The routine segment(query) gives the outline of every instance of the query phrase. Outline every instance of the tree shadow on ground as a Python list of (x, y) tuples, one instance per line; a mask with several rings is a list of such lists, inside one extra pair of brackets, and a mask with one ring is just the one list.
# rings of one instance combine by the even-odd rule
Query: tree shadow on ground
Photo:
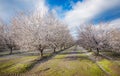
[(79, 60), (77, 61), (88, 60), (92, 60), (87, 57), (89, 56), (66, 56), (68, 57), (60, 58), (53, 58), (56, 59), (63, 59), (65, 61), (72, 61)]
[(31, 69), (37, 65), (37, 64), (41, 65), (40, 64), (47, 62), (47, 61), (52, 59), (53, 58), (58, 54), (65, 50), (70, 48), (70, 47), (63, 50), (58, 51), (49, 55), (50, 56), (43, 56), (43, 57), (36, 60), (34, 62), (28, 69), (27, 72), (30, 72), (28, 71), (33, 70)]
[(0, 54), (0, 57), (13, 55), (18, 54), (25, 53), (23, 52), (15, 52), (11, 54), (7, 53), (5, 54)]
[(112, 58), (112, 60), (120, 60), (120, 53), (108, 52), (110, 53), (104, 53), (104, 55), (105, 55)]
[(59, 54), (61, 55), (72, 54), (82, 54), (86, 52), (83, 52), (73, 51), (71, 52), (64, 52)]

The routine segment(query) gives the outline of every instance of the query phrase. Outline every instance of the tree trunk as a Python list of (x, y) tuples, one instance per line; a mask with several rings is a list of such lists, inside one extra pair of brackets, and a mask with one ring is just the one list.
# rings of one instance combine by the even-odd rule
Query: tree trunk
[(64, 50), (66, 48), (64, 45)]
[(63, 47), (61, 45), (60, 49), (61, 51)]
[(92, 48), (89, 48), (89, 52), (93, 51), (92, 50)]
[(11, 46), (10, 51), (9, 55), (10, 54), (12, 54), (13, 48)]
[(56, 48), (54, 48), (54, 54), (56, 52)]
[(99, 49), (97, 47), (97, 55), (99, 55)]
[(40, 52), (40, 56), (43, 57), (43, 49), (39, 50)]
[(62, 47), (59, 49), (62, 50)]

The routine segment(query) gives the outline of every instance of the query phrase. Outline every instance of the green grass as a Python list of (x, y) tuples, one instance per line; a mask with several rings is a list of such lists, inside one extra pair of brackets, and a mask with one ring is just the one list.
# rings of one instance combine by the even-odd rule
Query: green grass
[[(105, 76), (105, 73), (99, 69), (99, 67), (94, 63), (90, 60), (88, 58), (85, 54), (81, 54), (73, 55), (74, 56), (72, 57), (77, 56), (76, 59), (67, 58), (68, 57), (72, 55), (66, 54), (60, 54), (56, 56), (47, 62), (44, 63), (39, 65), (33, 72), (34, 73), (39, 74), (45, 76)], [(70, 52), (70, 50), (65, 51), (68, 52)]]
[[(95, 63), (90, 60), (86, 54), (83, 53), (82, 54), (80, 50), (75, 51), (79, 53), (76, 54), (72, 53), (74, 49), (74, 47), (73, 47), (69, 49), (68, 49), (53, 57), (51, 57), (51, 59), (47, 61), (43, 62), (42, 62), (36, 66), (31, 69), (30, 67), (35, 63), (38, 58), (41, 58), (38, 56), (21, 56), (20, 58), (16, 57), (18, 58), (9, 58), (11, 59), (5, 58), (0, 58), (0, 74), (6, 73), (4, 74), (14, 73), (12, 74), (16, 73), (19, 74), (24, 73), (25, 75), (26, 76), (32, 76), (32, 74), (34, 74), (33, 76), (38, 76), (36, 75), (43, 76), (106, 76), (106, 75)], [(120, 75), (119, 70), (120, 72), (120, 67), (113, 62), (110, 61), (106, 59), (101, 59), (103, 60), (98, 61), (98, 65), (99, 64), (108, 72), (113, 76), (118, 76)], [(50, 54), (44, 54), (44, 56), (50, 56)], [(88, 53), (89, 54), (92, 56), (92, 52)], [(30, 68), (31, 70), (28, 72), (27, 72)], [(13, 74), (12, 76), (14, 76)]]
[(98, 62), (98, 64), (100, 64), (106, 71), (110, 73), (111, 76), (119, 76), (120, 74), (119, 70), (120, 72), (120, 66), (119, 66), (114, 62), (110, 61), (106, 59), (104, 59)]
[(102, 60), (98, 62), (103, 68), (104, 66), (104, 69), (108, 72), (112, 72), (112, 71), (109, 67), (113, 64), (111, 62), (105, 59)]
[(31, 65), (32, 67), (32, 64), (36, 61), (34, 60), (38, 58), (38, 56), (26, 56), (24, 57), (11, 60), (13, 59), (11, 59), (7, 61), (3, 62), (0, 62), (1, 67), (0, 65), (1, 72), (0, 70), (0, 72), (3, 73), (20, 73), (24, 72), (28, 70)]

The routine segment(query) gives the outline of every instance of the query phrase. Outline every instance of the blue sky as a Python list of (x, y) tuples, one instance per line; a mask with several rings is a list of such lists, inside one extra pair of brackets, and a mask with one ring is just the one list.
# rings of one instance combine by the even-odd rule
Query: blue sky
[[(50, 11), (53, 11), (53, 9), (56, 13), (58, 18), (62, 19), (64, 21), (72, 28), (74, 26), (82, 25), (83, 24), (92, 23), (97, 24), (103, 22), (107, 22), (119, 19), (120, 17), (120, 0), (0, 0), (0, 18), (4, 20), (2, 21), (9, 22), (14, 15), (15, 15), (16, 11), (31, 11), (35, 9), (36, 5), (40, 5), (40, 6), (37, 6), (38, 7), (42, 8), (46, 8)], [(42, 2), (44, 5), (41, 6), (41, 5)], [(44, 11), (43, 9), (42, 11)]]
[(50, 7), (50, 9), (57, 7), (62, 7), (63, 10), (71, 10), (72, 9), (72, 5), (70, 4), (75, 3), (79, 1), (82, 2), (84, 0), (46, 0), (46, 4)]
[(34, 7), (36, 3), (36, 1), (32, 0), (28, 1), (30, 0), (0, 0), (0, 18), (4, 20), (5, 22), (9, 22), (11, 19), (16, 13), (16, 12), (21, 11), (21, 12), (24, 11), (25, 12), (26, 11), (30, 11), (34, 10)]

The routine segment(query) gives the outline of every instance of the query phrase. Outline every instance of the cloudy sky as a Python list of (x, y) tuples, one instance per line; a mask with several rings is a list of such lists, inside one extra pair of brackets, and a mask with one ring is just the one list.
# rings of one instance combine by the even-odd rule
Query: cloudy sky
[(4, 20), (5, 22), (9, 22), (11, 19), (16, 13), (16, 11), (34, 11), (36, 9), (40, 9), (40, 10), (43, 14), (46, 11), (54, 11), (59, 19), (63, 20), (64, 21), (68, 24), (70, 28), (72, 28), (79, 25), (91, 23), (96, 24), (98, 24), (102, 22), (108, 22), (112, 21), (112, 22), (116, 23), (120, 22), (120, 0), (0, 0), (0, 18)]

